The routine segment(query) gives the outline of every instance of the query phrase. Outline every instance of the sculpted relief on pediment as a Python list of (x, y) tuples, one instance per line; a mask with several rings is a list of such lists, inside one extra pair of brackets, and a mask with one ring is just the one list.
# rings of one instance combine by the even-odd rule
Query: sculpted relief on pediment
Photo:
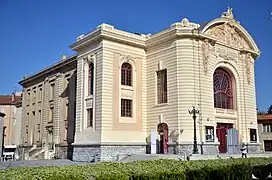
[(214, 38), (221, 42), (229, 46), (239, 47), (237, 48), (251, 49), (246, 41), (237, 31), (234, 25), (231, 24), (233, 23), (225, 23), (216, 26), (206, 31), (205, 34)]

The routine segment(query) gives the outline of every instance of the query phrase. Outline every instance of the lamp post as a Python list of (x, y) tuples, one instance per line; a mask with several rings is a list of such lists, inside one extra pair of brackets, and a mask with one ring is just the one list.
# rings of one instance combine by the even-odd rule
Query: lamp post
[(199, 114), (199, 110), (196, 110), (194, 106), (193, 105), (193, 109), (191, 110), (192, 111), (188, 110), (190, 115), (191, 113), (193, 116), (192, 115), (194, 122), (194, 141), (193, 150), (193, 154), (198, 154), (197, 142), (196, 133), (196, 114)]
[(2, 147), (1, 158), (3, 158), (4, 144), (4, 142), (5, 138), (4, 140), (5, 134), (6, 126), (3, 126), (2, 135)]

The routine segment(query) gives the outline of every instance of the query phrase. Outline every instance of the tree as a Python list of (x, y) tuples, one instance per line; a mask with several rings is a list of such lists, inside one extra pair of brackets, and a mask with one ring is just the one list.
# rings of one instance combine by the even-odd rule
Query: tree
[(266, 113), (271, 114), (272, 114), (272, 105), (270, 105), (269, 109), (268, 107), (268, 112)]

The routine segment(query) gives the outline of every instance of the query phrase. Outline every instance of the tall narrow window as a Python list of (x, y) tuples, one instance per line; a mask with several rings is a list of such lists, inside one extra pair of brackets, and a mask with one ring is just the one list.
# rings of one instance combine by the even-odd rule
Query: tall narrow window
[(39, 116), (38, 114), (39, 117), (38, 118), (38, 124), (41, 124), (42, 118), (41, 110), (39, 110), (38, 112)]
[(123, 63), (121, 69), (121, 85), (130, 86), (132, 86), (132, 66), (128, 63)]
[(89, 109), (87, 109), (87, 123), (89, 127), (93, 127), (93, 109), (91, 108)]
[(42, 88), (39, 88), (39, 98), (38, 96), (39, 99), (37, 100), (41, 101), (42, 99)]
[(67, 128), (65, 126), (64, 131), (64, 141), (67, 141)]
[(28, 137), (29, 139), (28, 135), (28, 131), (29, 119), (29, 113), (27, 113), (26, 116), (25, 129), (25, 143), (28, 143)]
[(257, 142), (257, 130), (255, 129), (250, 129), (250, 141), (253, 142)]
[(55, 98), (55, 85), (53, 82), (50, 86), (50, 98), (51, 100)]
[(93, 63), (90, 63), (89, 67), (88, 76), (88, 93), (89, 95), (93, 95), (93, 91), (94, 77), (94, 67)]
[(27, 97), (27, 105), (29, 105), (31, 100), (31, 96), (30, 92), (26, 93), (28, 94)]
[(233, 93), (231, 77), (225, 70), (219, 68), (219, 69), (216, 70), (213, 76), (214, 95), (214, 107), (217, 108), (229, 109), (233, 109)]
[(121, 99), (121, 116), (124, 117), (132, 117), (132, 100), (126, 99)]
[(34, 90), (33, 93), (33, 99), (32, 103), (34, 104), (36, 101), (36, 90)]
[(48, 122), (49, 120), (49, 122), (53, 122), (54, 118), (54, 107), (50, 107), (49, 116)]
[(206, 141), (209, 142), (214, 141), (214, 127), (212, 126), (206, 126)]
[(158, 104), (167, 103), (167, 70), (165, 69), (163, 70), (157, 71), (157, 100)]
[(70, 104), (66, 103), (65, 108), (65, 120), (68, 120), (69, 114), (69, 105)]
[(40, 130), (37, 130), (37, 142), (40, 142), (41, 140), (41, 135)]

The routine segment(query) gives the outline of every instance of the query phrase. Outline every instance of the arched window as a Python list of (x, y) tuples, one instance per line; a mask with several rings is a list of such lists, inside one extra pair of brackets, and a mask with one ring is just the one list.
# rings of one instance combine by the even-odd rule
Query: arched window
[(93, 95), (93, 91), (94, 77), (94, 68), (93, 63), (91, 63), (89, 64), (88, 79), (88, 95)]
[(128, 63), (123, 63), (121, 69), (121, 85), (130, 86), (132, 86), (132, 66)]
[(229, 109), (233, 109), (233, 94), (232, 79), (230, 75), (224, 70), (220, 68), (215, 70), (213, 77), (214, 95), (214, 107), (217, 108)]

